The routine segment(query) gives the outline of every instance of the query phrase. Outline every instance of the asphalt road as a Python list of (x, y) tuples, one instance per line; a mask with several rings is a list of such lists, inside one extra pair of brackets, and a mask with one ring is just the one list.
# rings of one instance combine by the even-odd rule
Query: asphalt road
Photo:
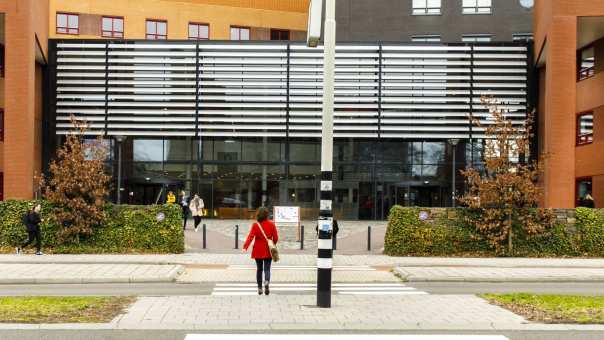
[[(210, 295), (214, 287), (214, 283), (198, 283), (192, 284), (170, 283), (158, 283), (154, 284), (56, 284), (34, 285), (0, 285), (0, 296), (24, 296), (28, 295), (45, 296), (88, 296), (92, 295), (101, 296), (131, 295), (154, 296), (191, 295)], [(539, 294), (593, 295), (604, 295), (604, 283), (599, 282), (589, 283), (582, 282), (554, 283), (478, 283), (456, 282), (429, 282), (425, 283), (413, 282), (405, 285), (433, 294), (467, 294), (525, 292)], [(305, 292), (279, 292), (276, 294), (315, 294), (311, 291)]]
[[(0, 331), (0, 339), (39, 340), (37, 339), (52, 340), (62, 340), (66, 339), (77, 340), (184, 340), (187, 334), (191, 334), (210, 333), (198, 330), (194, 331), (122, 330), (77, 330), (72, 331), (52, 330), (28, 330), (26, 331)], [(449, 332), (445, 331), (433, 332), (428, 331), (424, 332), (419, 331), (405, 332), (384, 332), (375, 330), (363, 332), (358, 331), (350, 332), (338, 330), (331, 331), (312, 332), (305, 331), (305, 334), (368, 334), (367, 340), (371, 340), (370, 334), (444, 334), (448, 335), (459, 334), (503, 335), (507, 337), (511, 340), (565, 340), (570, 339), (574, 340), (578, 339), (585, 340), (599, 340), (604, 338), (604, 331), (539, 331), (481, 332), (463, 331), (453, 330)], [(286, 330), (280, 330), (275, 334), (299, 334), (299, 332), (289, 332)], [(223, 332), (226, 333), (240, 333), (244, 334), (259, 333), (252, 331), (245, 331), (245, 333), (234, 331)], [(212, 336), (208, 336), (204, 339), (212, 340)], [(243, 334), (241, 338), (246, 338)]]

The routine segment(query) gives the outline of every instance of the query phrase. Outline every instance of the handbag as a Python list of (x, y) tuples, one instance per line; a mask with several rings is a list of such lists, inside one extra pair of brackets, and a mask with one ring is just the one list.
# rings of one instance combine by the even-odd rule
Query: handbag
[(279, 260), (279, 251), (276, 245), (273, 241), (273, 240), (268, 238), (259, 223), (256, 223), (256, 224), (260, 230), (266, 240), (268, 245), (269, 251), (274, 262), (278, 262)]

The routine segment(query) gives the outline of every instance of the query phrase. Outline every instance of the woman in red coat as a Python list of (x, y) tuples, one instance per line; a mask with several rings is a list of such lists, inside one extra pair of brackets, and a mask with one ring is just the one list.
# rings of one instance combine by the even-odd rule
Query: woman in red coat
[[(253, 223), (242, 250), (247, 251), (253, 239), (254, 240), (253, 251), (252, 249), (251, 257), (256, 260), (257, 268), (257, 272), (256, 276), (258, 287), (258, 294), (263, 295), (263, 282), (264, 284), (264, 294), (269, 295), (270, 292), (269, 287), (271, 275), (271, 267), (272, 259), (268, 245), (267, 238), (272, 240), (276, 245), (278, 241), (278, 232), (274, 222), (268, 219), (269, 211), (266, 207), (262, 207), (257, 210), (256, 218), (257, 222)], [(264, 274), (264, 283), (263, 280), (263, 272)]]

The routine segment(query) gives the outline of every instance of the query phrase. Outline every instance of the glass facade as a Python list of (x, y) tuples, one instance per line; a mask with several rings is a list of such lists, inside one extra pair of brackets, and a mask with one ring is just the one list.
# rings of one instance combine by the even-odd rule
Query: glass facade
[[(302, 219), (317, 219), (319, 212), (320, 161), (320, 139), (294, 139), (264, 138), (242, 139), (214, 138), (174, 138), (158, 139), (129, 137), (122, 145), (122, 201), (132, 204), (151, 204), (164, 201), (167, 192), (184, 190), (189, 194), (198, 194), (204, 199), (208, 217), (228, 219), (251, 218), (259, 206), (291, 205), (300, 207)], [(386, 220), (389, 208), (396, 204), (407, 206), (445, 207), (451, 205), (452, 161), (453, 147), (445, 140), (420, 140), (416, 141), (398, 140), (336, 139), (334, 143), (334, 172), (333, 205), (335, 217), (339, 219)], [(456, 147), (456, 192), (463, 192), (463, 178), (458, 171), (470, 166), (481, 167), (481, 140), (475, 140), (473, 144), (461, 141)], [(118, 145), (114, 140), (112, 144), (111, 162), (114, 175), (118, 167)]]

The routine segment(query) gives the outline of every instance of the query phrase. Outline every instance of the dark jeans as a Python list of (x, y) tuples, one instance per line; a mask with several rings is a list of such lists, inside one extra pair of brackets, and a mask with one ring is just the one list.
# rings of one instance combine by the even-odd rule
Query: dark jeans
[(200, 216), (196, 216), (192, 217), (194, 218), (194, 226), (196, 229), (199, 225), (202, 219), (202, 217)]
[(186, 227), (189, 214), (189, 209), (184, 207), (183, 208), (182, 210), (183, 214), (183, 229), (187, 230), (186, 229)]
[(256, 276), (258, 287), (260, 288), (262, 287), (263, 279), (262, 281), (263, 275), (263, 271), (264, 273), (264, 277), (265, 281), (270, 282), (271, 276), (271, 268), (272, 258), (268, 258), (270, 259), (255, 259), (257, 266), (257, 271)]
[(40, 229), (35, 229), (37, 230), (28, 231), (28, 238), (21, 246), (21, 248), (24, 248), (31, 244), (34, 240), (35, 238), (36, 242), (35, 245), (37, 253), (41, 251), (41, 234)]

